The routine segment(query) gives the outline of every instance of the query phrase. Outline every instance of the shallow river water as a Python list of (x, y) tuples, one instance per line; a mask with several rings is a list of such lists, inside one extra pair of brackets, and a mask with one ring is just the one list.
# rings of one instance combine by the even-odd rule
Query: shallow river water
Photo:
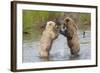
[[(66, 39), (63, 35), (59, 34), (59, 36), (54, 42), (51, 49), (50, 54), (49, 61), (60, 61), (75, 60), (90, 59), (91, 59), (91, 35), (90, 31), (86, 31), (86, 34), (84, 39), (82, 33), (83, 32), (78, 33), (80, 40), (80, 49), (79, 56), (76, 57), (72, 57), (70, 53), (70, 49), (68, 48)], [(28, 62), (26, 63), (30, 62), (28, 63), (32, 62), (36, 62), (45, 61), (45, 60), (40, 58), (39, 56), (38, 49), (39, 45), (39, 41), (32, 41), (30, 42), (26, 40), (23, 40), (22, 56), (22, 60), (24, 63)]]

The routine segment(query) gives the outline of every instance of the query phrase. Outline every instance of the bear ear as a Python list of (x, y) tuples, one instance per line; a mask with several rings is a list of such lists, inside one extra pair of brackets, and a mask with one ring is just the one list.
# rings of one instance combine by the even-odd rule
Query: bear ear
[(65, 20), (66, 24), (67, 23), (71, 20), (67, 18)]

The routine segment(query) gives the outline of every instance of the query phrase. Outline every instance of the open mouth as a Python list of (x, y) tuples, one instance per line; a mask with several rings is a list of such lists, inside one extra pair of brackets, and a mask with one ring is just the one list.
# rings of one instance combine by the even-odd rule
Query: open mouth
[(67, 27), (66, 29), (65, 24), (62, 24), (60, 30), (60, 34), (64, 35), (65, 37), (66, 35)]

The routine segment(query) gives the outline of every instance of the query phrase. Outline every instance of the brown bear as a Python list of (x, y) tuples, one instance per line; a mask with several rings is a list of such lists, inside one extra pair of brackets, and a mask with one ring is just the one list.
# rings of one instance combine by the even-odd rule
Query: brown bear
[(67, 39), (68, 45), (70, 49), (72, 55), (78, 55), (80, 50), (80, 43), (79, 38), (77, 32), (78, 28), (76, 23), (75, 25), (75, 23), (70, 17), (66, 17), (64, 20), (64, 27), (66, 28), (64, 32), (65, 32), (65, 36)]
[(48, 21), (44, 30), (41, 37), (40, 42), (40, 46), (39, 51), (40, 57), (44, 58), (48, 58), (49, 57), (49, 53), (53, 42), (58, 36), (58, 28), (55, 22), (51, 21)]

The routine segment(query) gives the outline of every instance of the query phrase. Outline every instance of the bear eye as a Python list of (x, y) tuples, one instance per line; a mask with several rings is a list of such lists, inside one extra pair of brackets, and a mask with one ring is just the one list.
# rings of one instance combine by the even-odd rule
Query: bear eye
[(51, 26), (53, 24), (50, 23), (49, 25)]
[(63, 27), (64, 30), (66, 27), (64, 22)]
[(64, 22), (63, 26), (65, 27), (66, 25)]

